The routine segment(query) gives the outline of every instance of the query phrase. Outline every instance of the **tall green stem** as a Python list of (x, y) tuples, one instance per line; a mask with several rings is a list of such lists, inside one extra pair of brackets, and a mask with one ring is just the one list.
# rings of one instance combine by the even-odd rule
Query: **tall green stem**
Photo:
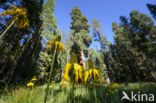
[(6, 30), (0, 35), (0, 39), (4, 36), (9, 29), (13, 26), (16, 20), (16, 19), (6, 28), (8, 29), (4, 29)]
[(94, 95), (95, 103), (97, 103), (96, 92), (95, 87), (95, 83), (93, 78), (93, 83)]
[(72, 98), (72, 103), (74, 103), (75, 95), (74, 96), (75, 84), (74, 86), (75, 83), (73, 79), (72, 87), (72, 91), (71, 98), (72, 96), (71, 100)]
[(46, 103), (49, 90), (49, 85), (52, 79), (52, 75), (53, 67), (55, 59), (56, 52), (57, 46), (54, 51), (54, 55), (53, 56), (51, 68), (50, 73), (49, 79), (47, 85), (46, 91), (44, 99), (44, 103)]

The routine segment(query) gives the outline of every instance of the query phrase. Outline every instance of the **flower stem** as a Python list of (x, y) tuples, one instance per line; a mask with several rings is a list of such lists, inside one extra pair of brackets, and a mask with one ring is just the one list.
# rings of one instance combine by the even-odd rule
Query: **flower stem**
[(54, 51), (54, 55), (53, 56), (51, 68), (50, 72), (49, 81), (48, 81), (45, 95), (44, 99), (44, 103), (46, 103), (49, 90), (49, 85), (52, 79), (52, 75), (53, 67), (55, 59), (56, 52), (57, 46)]
[(0, 39), (4, 36), (9, 29), (13, 26), (16, 20), (16, 19), (13, 21), (12, 22), (5, 30), (0, 36)]
[(97, 103), (96, 93), (95, 86), (95, 82), (93, 78), (93, 83), (94, 95), (95, 103)]
[(74, 94), (75, 84), (74, 86), (75, 82), (73, 80), (72, 87), (72, 103), (74, 103), (75, 96)]

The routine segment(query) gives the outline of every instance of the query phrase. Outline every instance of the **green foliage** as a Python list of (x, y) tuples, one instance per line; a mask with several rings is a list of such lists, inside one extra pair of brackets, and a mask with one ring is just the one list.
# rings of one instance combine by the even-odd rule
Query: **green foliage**
[(102, 32), (103, 27), (101, 25), (98, 20), (94, 19), (92, 21), (92, 27), (93, 39), (94, 41), (99, 43), (101, 48), (100, 49), (98, 53), (99, 53), (99, 57), (97, 59), (96, 57), (97, 66), (99, 63), (99, 66), (101, 69), (102, 74), (105, 80), (107, 80), (104, 82), (108, 83), (110, 82), (110, 78), (112, 79), (114, 79), (110, 77), (112, 76), (110, 72), (110, 66), (108, 65), (110, 65), (109, 61), (110, 63), (109, 56), (110, 58), (109, 48), (110, 42), (106, 40), (106, 38)]
[(94, 67), (99, 70), (102, 76), (103, 81), (106, 82), (106, 71), (107, 73), (106, 68), (104, 65), (104, 60), (103, 53), (96, 51), (92, 48), (89, 50), (88, 57), (90, 59), (92, 59), (95, 65)]
[(7, 93), (7, 96), (1, 97), (4, 99), (0, 99), (0, 103), (11, 103), (9, 102), (14, 103), (43, 103), (40, 101), (44, 101), (42, 100), (43, 96), (42, 98), (43, 94), (41, 93), (43, 93), (43, 89), (39, 87), (35, 88), (31, 89), (33, 88), (18, 88), (11, 91), (13, 92)]
[(88, 33), (89, 33), (89, 26), (88, 21), (85, 15), (83, 15), (78, 7), (74, 7), (72, 10), (71, 14), (70, 12), (71, 20), (72, 18), (70, 29), (71, 27), (70, 37), (69, 37), (73, 43), (72, 42), (71, 48), (71, 52), (73, 52), (77, 54), (78, 56), (78, 61), (80, 62), (82, 58), (79, 56), (81, 56), (83, 55), (79, 53), (82, 51), (85, 52), (86, 54), (89, 46), (90, 46), (92, 38), (91, 37)]
[[(122, 92), (125, 91), (129, 96), (132, 90), (134, 92), (137, 94), (139, 90), (139, 92), (145, 94), (152, 94), (156, 95), (156, 89), (155, 91), (156, 85), (155, 83), (137, 83), (133, 84), (129, 84), (125, 85), (126, 84), (120, 84), (120, 86), (118, 88), (110, 86), (113, 84), (98, 86), (97, 85), (95, 90), (96, 92), (97, 103), (110, 103), (108, 102), (117, 103), (121, 103), (121, 97), (123, 96)], [(60, 84), (53, 84), (53, 88), (51, 90), (47, 103), (53, 103), (55, 102), (60, 103), (64, 102), (67, 103), (71, 103), (72, 100), (74, 100), (74, 102), (85, 103), (94, 103), (93, 87), (91, 86), (85, 86), (81, 85), (81, 87), (79, 86), (75, 86), (75, 88), (74, 95), (70, 96), (71, 88), (71, 86), (70, 85), (63, 88), (62, 89)], [(11, 90), (13, 91), (5, 94), (0, 100), (1, 103), (23, 103), (29, 102), (30, 103), (43, 103), (43, 99), (45, 86), (39, 86), (41, 87), (27, 88), (22, 88)], [(129, 103), (128, 101), (125, 103)]]
[[(151, 18), (146, 15), (141, 13), (137, 11), (132, 11), (130, 14), (130, 19), (128, 19), (125, 17), (120, 17), (121, 21), (120, 26), (115, 23), (112, 23), (113, 29), (114, 34), (115, 44), (111, 46), (112, 61), (116, 63), (112, 63), (113, 69), (113, 74), (115, 77), (116, 81), (125, 81), (129, 82), (138, 81), (153, 81), (154, 78), (151, 75), (155, 67), (154, 62), (150, 60), (154, 60), (155, 55), (154, 53), (156, 49), (154, 46), (155, 44), (155, 39), (153, 35), (153, 32), (155, 32), (155, 28), (154, 23)], [(131, 76), (128, 77), (126, 76), (130, 74)], [(118, 73), (116, 72), (117, 70), (118, 72)]]
[(147, 5), (147, 6), (153, 16), (153, 17), (156, 21), (156, 5), (148, 4)]
[(56, 20), (56, 18), (54, 16), (54, 10), (55, 4), (55, 0), (47, 0), (45, 4), (43, 5), (42, 16), (41, 14), (43, 22), (42, 29), (42, 33), (43, 37), (44, 37), (49, 41), (53, 39), (54, 39), (54, 38), (57, 34), (58, 33), (56, 29), (57, 29)]
[[(19, 7), (23, 7), (27, 8), (27, 14), (30, 24), (30, 28), (32, 29), (20, 29), (15, 25), (9, 30), (4, 38), (0, 40), (1, 45), (0, 48), (0, 56), (1, 60), (0, 64), (2, 68), (0, 68), (1, 69), (0, 78), (1, 79), (5, 81), (11, 80), (11, 82), (14, 82), (26, 80), (37, 74), (36, 61), (38, 57), (40, 49), (41, 49), (41, 38), (40, 33), (39, 31), (42, 24), (42, 21), (40, 17), (40, 13), (42, 10), (42, 6), (43, 0), (35, 1), (37, 0), (33, 0), (27, 1), (28, 0), (23, 0), (21, 1), (16, 1), (14, 2), (15, 6)], [(1, 23), (1, 29), (0, 31), (3, 32), (5, 27), (5, 24), (9, 21), (10, 17), (11, 16), (4, 18), (4, 23)], [(8, 4), (12, 2), (12, 0), (10, 1), (3, 2), (3, 4), (1, 7), (1, 9), (8, 9)]]
[(110, 42), (107, 41), (106, 38), (102, 32), (103, 27), (101, 25), (98, 20), (94, 19), (92, 21), (92, 31), (94, 40), (93, 38), (93, 40), (100, 43), (101, 48), (100, 52), (101, 50), (104, 54), (104, 52), (109, 50), (108, 46), (110, 45)]

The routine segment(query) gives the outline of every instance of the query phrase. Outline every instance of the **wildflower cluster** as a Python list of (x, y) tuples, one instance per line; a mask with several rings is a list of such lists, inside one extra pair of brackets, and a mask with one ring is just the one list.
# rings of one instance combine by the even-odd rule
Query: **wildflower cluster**
[(88, 60), (89, 66), (89, 70), (84, 70), (86, 69), (82, 68), (82, 66), (78, 64), (77, 55), (73, 53), (72, 56), (70, 63), (67, 63), (65, 67), (65, 70), (63, 78), (63, 86), (66, 80), (67, 82), (68, 80), (68, 76), (70, 76), (70, 82), (73, 82), (73, 79), (77, 85), (79, 79), (84, 83), (85, 83), (86, 85), (89, 75), (91, 79), (92, 77), (94, 81), (98, 79), (99, 79), (101, 84), (103, 82), (102, 79), (101, 74), (98, 70), (94, 68), (94, 65), (91, 59)]
[(71, 62), (66, 64), (65, 69), (63, 80), (63, 86), (66, 80), (68, 81), (68, 75), (70, 72), (70, 79), (71, 83), (73, 81), (75, 81), (76, 85), (77, 84), (79, 79), (83, 80), (82, 73), (82, 68), (78, 63), (77, 59), (77, 55), (73, 53), (72, 55)]
[(29, 83), (27, 83), (28, 88), (29, 87), (33, 87), (34, 86), (34, 82), (38, 80), (37, 79), (36, 77), (33, 77)]
[(46, 51), (54, 52), (55, 48), (56, 48), (58, 54), (60, 51), (63, 52), (65, 51), (65, 49), (62, 43), (61, 42), (61, 36), (58, 36), (56, 40), (52, 40), (47, 43), (48, 47), (47, 46)]
[(110, 84), (108, 87), (108, 91), (106, 92), (106, 96), (108, 96), (110, 94), (115, 94), (117, 91), (116, 87), (117, 89), (119, 86), (119, 84), (117, 83), (112, 83), (114, 84)]
[(101, 84), (103, 82), (102, 79), (101, 73), (96, 69), (95, 70), (93, 62), (90, 58), (88, 61), (89, 66), (89, 70), (87, 71), (85, 71), (84, 77), (84, 81), (86, 85), (86, 83), (89, 75), (91, 79), (92, 77), (93, 75), (93, 79), (94, 81), (98, 79), (99, 79)]
[(13, 6), (15, 5), (10, 4), (10, 7), (12, 7), (12, 9), (7, 9), (6, 11), (2, 12), (2, 15), (1, 13), (0, 18), (1, 16), (4, 17), (8, 15), (12, 15), (12, 17), (10, 21), (7, 23), (10, 23), (14, 21), (15, 19), (15, 22), (18, 26), (20, 28), (29, 27), (29, 21), (26, 15), (26, 9), (25, 8), (21, 8), (21, 9), (17, 7)]

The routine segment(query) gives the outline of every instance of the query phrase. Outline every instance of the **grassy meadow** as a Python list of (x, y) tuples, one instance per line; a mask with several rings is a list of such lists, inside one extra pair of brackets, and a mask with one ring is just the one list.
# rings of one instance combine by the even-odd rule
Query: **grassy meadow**
[[(71, 84), (67, 84), (63, 87), (62, 88), (62, 84), (57, 83), (53, 83), (49, 93), (47, 103), (70, 103), (74, 102), (75, 103), (95, 103), (94, 94), (94, 89), (92, 85), (85, 85), (81, 84), (79, 85), (75, 85), (74, 91), (74, 95), (71, 95), (72, 87), (72, 85)], [(120, 84), (116, 86), (114, 84), (104, 85), (96, 85), (95, 92), (96, 90), (96, 97), (97, 103), (121, 103), (121, 98), (123, 96), (122, 91), (124, 91), (129, 94), (130, 94), (131, 91), (143, 93), (152, 94), (156, 95), (156, 83), (132, 83), (128, 84)], [(46, 85), (42, 85), (44, 86), (25, 87), (19, 87), (13, 88), (9, 91), (6, 90), (1, 96), (0, 103), (43, 103), (44, 96), (45, 92)], [(122, 103), (130, 103), (127, 101), (123, 101)], [(140, 102), (143, 103), (147, 103), (145, 102)]]
[[(120, 0), (124, 3), (119, 3), (119, 0), (114, 4), (114, 0), (45, 0), (0, 0), (0, 103), (156, 103), (156, 21), (156, 5), (151, 2), (144, 2), (149, 0), (144, 0), (143, 5), (137, 0)], [(148, 9), (141, 13), (138, 7)], [(129, 3), (133, 1), (129, 9)], [(133, 3), (137, 5), (135, 9)], [(121, 10), (128, 10), (126, 12)], [(123, 9), (123, 5), (126, 7)]]

